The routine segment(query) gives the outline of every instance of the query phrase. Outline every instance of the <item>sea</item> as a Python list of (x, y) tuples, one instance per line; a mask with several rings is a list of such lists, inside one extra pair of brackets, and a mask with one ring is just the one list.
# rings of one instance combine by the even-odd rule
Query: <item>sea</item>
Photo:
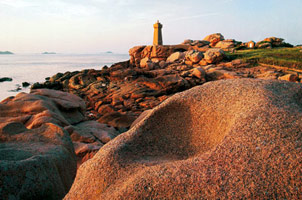
[(129, 59), (129, 54), (101, 53), (99, 54), (20, 54), (4, 55), (0, 55), (0, 78), (5, 77), (9, 77), (13, 79), (12, 81), (0, 82), (0, 101), (10, 96), (14, 96), (20, 92), (24, 92), (28, 93), (30, 90), (30, 86), (25, 88), (21, 86), (24, 81), (32, 84), (36, 82), (44, 82), (46, 77), (50, 77), (54, 75), (59, 72), (63, 73), (69, 71), (80, 71), (84, 69), (94, 69), (101, 70), (105, 65), (109, 67), (113, 64), (118, 62), (125, 61)]

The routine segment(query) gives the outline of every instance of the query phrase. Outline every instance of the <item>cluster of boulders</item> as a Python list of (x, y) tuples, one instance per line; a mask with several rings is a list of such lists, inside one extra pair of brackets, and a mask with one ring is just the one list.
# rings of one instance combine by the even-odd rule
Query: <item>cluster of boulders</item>
[(256, 48), (257, 49), (269, 48), (282, 47), (294, 47), (291, 44), (284, 42), (284, 39), (275, 37), (270, 37), (258, 42), (251, 41), (243, 43), (239, 41), (237, 41), (233, 39), (225, 39), (223, 35), (219, 33), (215, 33), (207, 36), (202, 40), (191, 40), (187, 39), (181, 44), (190, 45), (190, 48), (200, 51), (204, 52), (210, 48), (219, 48), (224, 50), (225, 51), (234, 51), (234, 50), (247, 48), (252, 49)]
[(32, 90), (30, 94), (20, 93), (15, 97), (10, 97), (4, 100), (0, 104), (0, 189), (0, 193), (1, 199), (61, 199), (67, 193), (73, 182), (77, 168), (80, 164), (92, 157), (102, 146), (119, 134), (113, 127), (93, 121), (87, 121), (85, 114), (86, 107), (84, 101), (77, 96), (60, 91), (45, 89), (39, 90)]
[(233, 39), (225, 39), (223, 35), (219, 33), (215, 33), (207, 36), (202, 40), (188, 40), (190, 39), (185, 40), (182, 44), (186, 44), (190, 45), (193, 49), (203, 52), (204, 52), (210, 48), (219, 48), (225, 51), (230, 51), (237, 47), (241, 45), (241, 42), (237, 41)]
[(242, 43), (237, 41), (236, 41), (233, 39), (224, 39), (224, 37), (223, 35), (219, 33), (215, 33), (207, 36), (202, 40), (192, 40), (188, 39), (183, 42), (182, 44), (190, 45), (190, 47), (196, 50), (203, 52), (207, 51), (210, 48), (219, 48), (225, 51), (230, 51), (234, 49), (236, 47)]

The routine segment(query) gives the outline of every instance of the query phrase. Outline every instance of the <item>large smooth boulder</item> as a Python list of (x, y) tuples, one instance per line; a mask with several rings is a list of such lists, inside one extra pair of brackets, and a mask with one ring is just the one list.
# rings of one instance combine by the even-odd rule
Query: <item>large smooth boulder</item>
[(64, 199), (299, 199), (302, 192), (302, 174), (301, 170), (302, 154), (302, 94), (302, 85), (288, 82), (247, 79), (214, 81), (175, 95), (151, 111), (127, 132), (120, 135), (106, 145), (91, 159), (82, 165), (79, 169), (74, 184)]

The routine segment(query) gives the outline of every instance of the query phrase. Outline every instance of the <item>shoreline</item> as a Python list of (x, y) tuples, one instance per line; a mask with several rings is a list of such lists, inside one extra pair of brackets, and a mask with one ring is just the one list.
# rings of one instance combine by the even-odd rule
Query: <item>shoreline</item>
[[(14, 90), (22, 85), (23, 82), (28, 82), (32, 84), (36, 82), (44, 82), (46, 77), (49, 77), (59, 72), (74, 71), (80, 71), (83, 69), (90, 69), (92, 68), (99, 69), (105, 65), (109, 66), (114, 63), (120, 60), (129, 59), (129, 57), (127, 54), (117, 55), (116, 54), (112, 55), (103, 54), (99, 55), (71, 55), (67, 54), (61, 55), (58, 54), (54, 55), (26, 54), (18, 55), (20, 54), (15, 54), (13, 57), (9, 56), (0, 57), (0, 63), (1, 72), (0, 77), (9, 77), (13, 78), (13, 82), (4, 82), (0, 83), (0, 101), (10, 96), (13, 96), (17, 94), (17, 92), (8, 92), (8, 90)], [(18, 92), (29, 92), (29, 89), (24, 89)]]

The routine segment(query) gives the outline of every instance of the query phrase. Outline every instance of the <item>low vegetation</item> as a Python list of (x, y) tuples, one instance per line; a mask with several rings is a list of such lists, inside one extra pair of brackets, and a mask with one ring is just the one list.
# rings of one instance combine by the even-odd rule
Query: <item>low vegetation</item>
[(255, 64), (265, 64), (278, 66), (292, 68), (298, 69), (302, 69), (302, 49), (297, 47), (295, 48), (284, 48), (262, 49), (240, 50), (239, 50), (234, 53), (227, 53), (227, 54), (231, 60), (237, 59), (241, 59), (248, 62)]

